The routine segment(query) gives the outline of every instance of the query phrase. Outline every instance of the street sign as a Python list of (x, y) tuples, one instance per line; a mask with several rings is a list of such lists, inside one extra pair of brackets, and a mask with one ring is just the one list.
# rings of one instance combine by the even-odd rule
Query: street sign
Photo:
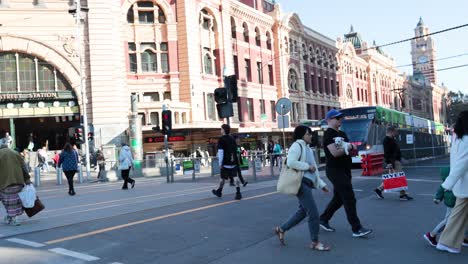
[(261, 114), (261, 115), (260, 117), (261, 121), (266, 121), (268, 118), (269, 117), (265, 114)]
[(289, 126), (289, 116), (287, 115), (280, 115), (277, 117), (278, 127), (279, 128), (288, 128)]
[(281, 98), (277, 101), (276, 106), (275, 108), (277, 113), (280, 115), (285, 115), (289, 113), (291, 109), (292, 104), (290, 100), (290, 99), (284, 97), (282, 98)]

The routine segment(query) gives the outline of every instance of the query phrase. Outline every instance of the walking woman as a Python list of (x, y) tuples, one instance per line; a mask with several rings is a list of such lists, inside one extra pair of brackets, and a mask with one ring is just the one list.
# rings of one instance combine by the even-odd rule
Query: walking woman
[(74, 189), (73, 180), (75, 174), (78, 169), (78, 154), (76, 150), (74, 149), (70, 143), (66, 143), (62, 152), (61, 152), (58, 164), (59, 168), (61, 166), (63, 171), (66, 176), (68, 182), (69, 188), (69, 195), (73, 196), (76, 194)]
[(20, 154), (8, 148), (8, 145), (0, 143), (0, 199), (4, 206), (7, 214), (4, 218), (4, 223), (15, 226), (19, 226), (21, 222), (16, 218), (23, 213), (22, 204), (18, 194), (23, 188), (25, 184), (30, 184), (30, 177), (25, 164)]
[(131, 179), (129, 176), (130, 169), (134, 168), (133, 167), (133, 157), (130, 149), (128, 145), (124, 144), (123, 144), (119, 157), (119, 170), (121, 170), (121, 175), (124, 181), (123, 187), (121, 188), (125, 190), (128, 189), (128, 183), (132, 184), (131, 185), (131, 188), (134, 188), (135, 184), (135, 180)]
[(295, 142), (290, 147), (287, 158), (287, 166), (293, 169), (304, 171), (304, 175), (297, 196), (299, 203), (299, 207), (296, 213), (290, 217), (290, 219), (282, 225), (275, 228), (275, 232), (282, 244), (286, 244), (284, 238), (287, 231), (298, 224), (307, 216), (309, 217), (308, 222), (309, 232), (311, 241), (310, 248), (314, 250), (322, 251), (326, 251), (330, 250), (330, 246), (325, 245), (319, 241), (318, 237), (320, 220), (318, 210), (312, 194), (312, 189), (320, 189), (325, 192), (329, 192), (324, 181), (320, 177), (313, 153), (309, 145), (311, 142), (312, 136), (312, 132), (310, 128), (305, 126), (297, 126), (294, 131), (294, 138)]
[(451, 253), (460, 253), (462, 244), (464, 239), (465, 230), (468, 230), (468, 111), (463, 111), (460, 114), (456, 122), (454, 129), (456, 136), (452, 143), (450, 155), (450, 171), (449, 175), (442, 184), (442, 188), (449, 191), (452, 191), (456, 198), (455, 205), (448, 220), (447, 224), (437, 244), (437, 249), (450, 252)]

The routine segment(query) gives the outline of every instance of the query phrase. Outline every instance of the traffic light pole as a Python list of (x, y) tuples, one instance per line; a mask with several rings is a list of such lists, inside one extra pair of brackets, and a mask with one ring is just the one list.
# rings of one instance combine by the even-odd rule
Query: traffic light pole
[(171, 182), (170, 181), (169, 168), (169, 161), (168, 144), (168, 134), (164, 135), (165, 154), (166, 171), (167, 183)]
[(80, 87), (82, 99), (82, 106), (83, 114), (82, 112), (83, 120), (83, 126), (84, 136), (83, 134), (84, 146), (85, 158), (87, 179), (91, 178), (90, 177), (90, 158), (89, 151), (88, 130), (87, 107), (86, 86), (85, 88), (83, 73), (84, 75), (83, 51), (82, 47), (81, 28), (81, 0), (75, 0), (76, 10), (75, 19), (76, 17), (76, 33), (77, 51), (79, 60), (80, 70), (79, 68), (80, 82)]

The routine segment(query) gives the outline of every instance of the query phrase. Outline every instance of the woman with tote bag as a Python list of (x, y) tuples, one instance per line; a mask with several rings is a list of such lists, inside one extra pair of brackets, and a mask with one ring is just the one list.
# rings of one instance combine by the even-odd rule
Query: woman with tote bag
[[(297, 126), (294, 131), (294, 138), (295, 142), (290, 147), (287, 157), (287, 168), (283, 166), (283, 169), (296, 170), (299, 174), (303, 176), (299, 187), (296, 196), (299, 202), (299, 209), (283, 225), (275, 227), (275, 232), (279, 239), (281, 244), (285, 244), (284, 236), (286, 231), (297, 225), (308, 215), (308, 224), (311, 241), (310, 248), (314, 250), (322, 251), (326, 251), (330, 250), (330, 246), (326, 246), (318, 240), (319, 226), (319, 215), (317, 207), (312, 194), (312, 189), (320, 189), (325, 192), (329, 192), (324, 181), (320, 178), (312, 149), (309, 147), (312, 137), (312, 132), (310, 128), (306, 126)], [(286, 177), (291, 174), (286, 174), (282, 173), (279, 180), (278, 189), (283, 189), (280, 185), (281, 177)]]

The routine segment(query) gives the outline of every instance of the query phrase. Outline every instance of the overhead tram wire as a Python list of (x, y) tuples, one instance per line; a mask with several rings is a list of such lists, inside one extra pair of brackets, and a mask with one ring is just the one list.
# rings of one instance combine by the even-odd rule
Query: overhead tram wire
[(464, 65), (460, 65), (444, 68), (436, 70), (438, 71), (444, 71), (458, 68), (467, 67), (468, 65), (468, 64), (462, 64)]
[(428, 36), (434, 35), (450, 31), (462, 28), (468, 26), (468, 24), (465, 24), (461, 25), (445, 29), (427, 34), (410, 38), (381, 45), (378, 45), (361, 50), (364, 51), (371, 49), (375, 49), (393, 45), (409, 41), (414, 40)]

